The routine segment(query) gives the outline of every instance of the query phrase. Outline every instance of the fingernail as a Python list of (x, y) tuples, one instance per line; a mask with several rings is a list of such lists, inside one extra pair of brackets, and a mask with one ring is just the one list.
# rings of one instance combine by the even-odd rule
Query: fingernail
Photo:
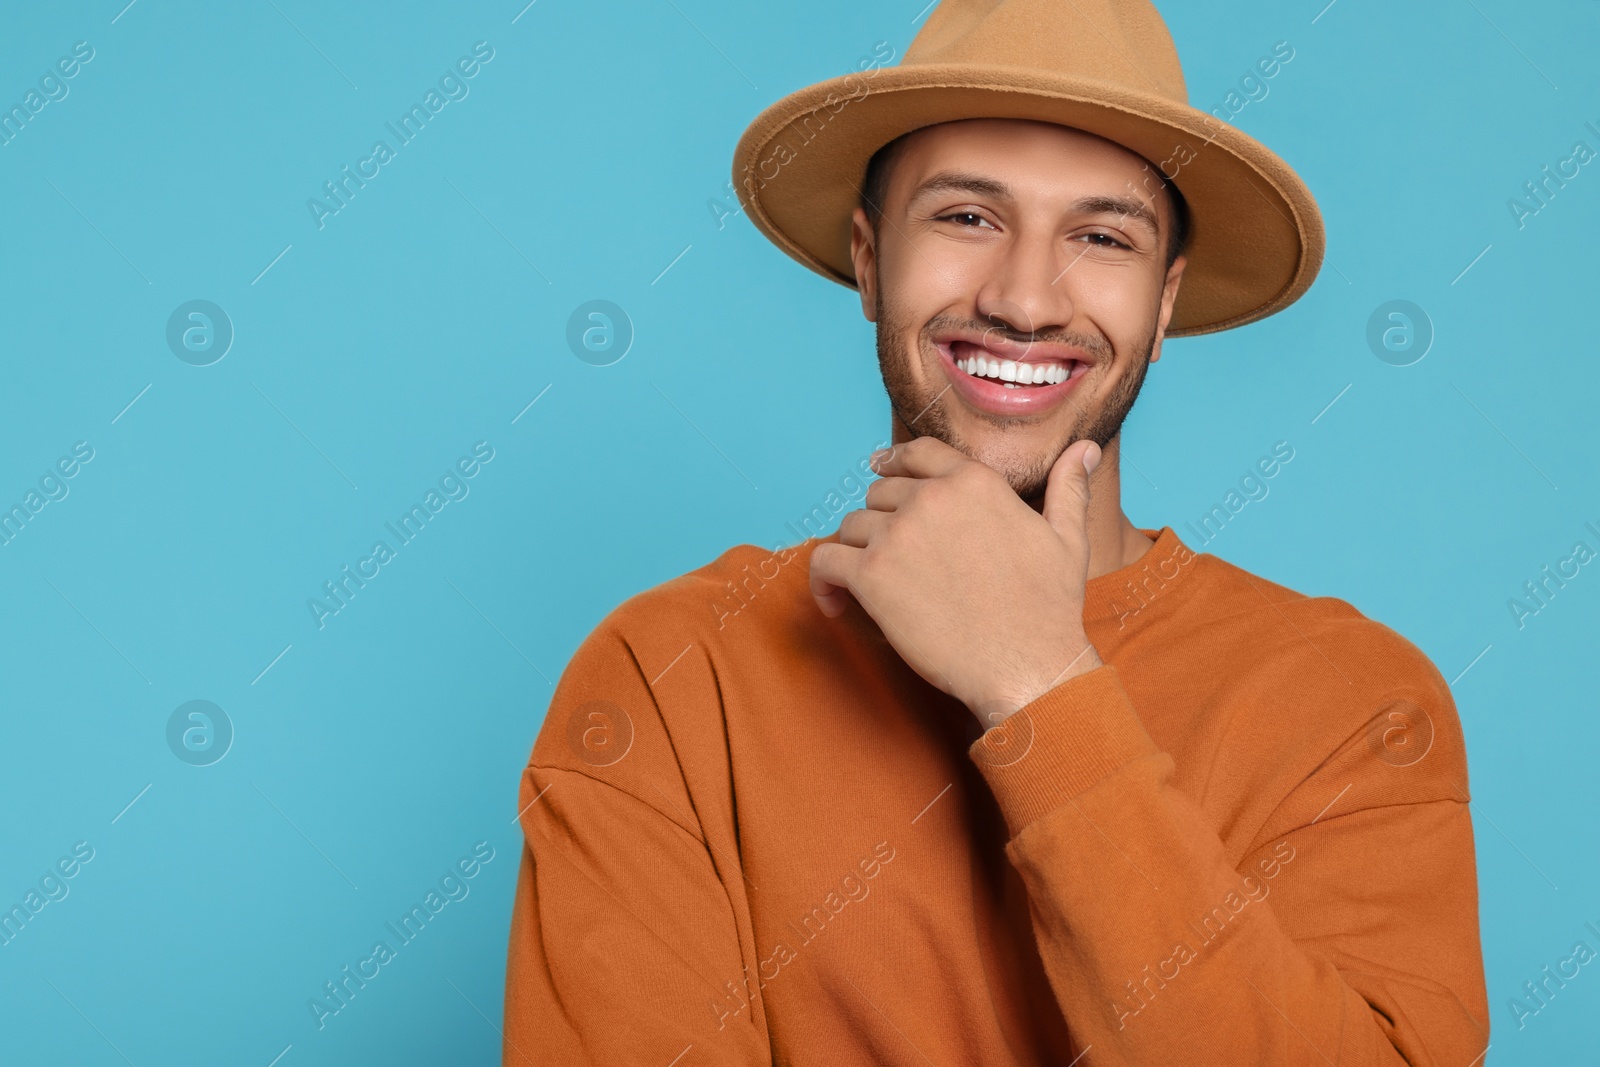
[(1087, 474), (1092, 474), (1099, 463), (1101, 458), (1101, 450), (1097, 444), (1091, 444), (1090, 448), (1086, 450), (1083, 459), (1084, 466)]

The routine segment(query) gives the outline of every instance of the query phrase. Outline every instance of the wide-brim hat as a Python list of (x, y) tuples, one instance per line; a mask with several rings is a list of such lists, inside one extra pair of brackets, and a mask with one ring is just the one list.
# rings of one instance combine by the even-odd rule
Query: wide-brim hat
[(733, 175), (736, 190), (753, 223), (788, 255), (825, 277), (855, 289), (854, 269), (849, 253), (852, 210), (858, 205), (867, 163), (876, 150), (903, 134), (935, 123), (975, 118), (1032, 119), (1073, 127), (1118, 143), (1148, 161), (1180, 190), (1190, 210), (1188, 260), (1166, 336), (1200, 335), (1252, 322), (1285, 308), (1309, 288), (1323, 260), (1324, 232), (1320, 211), (1304, 181), (1272, 151), (1228, 123), (1190, 105), (1177, 52), (1163, 19), (1147, 0), (942, 0), (896, 66), (878, 66), (869, 58), (857, 71), (800, 89), (767, 108), (747, 127), (735, 151)]

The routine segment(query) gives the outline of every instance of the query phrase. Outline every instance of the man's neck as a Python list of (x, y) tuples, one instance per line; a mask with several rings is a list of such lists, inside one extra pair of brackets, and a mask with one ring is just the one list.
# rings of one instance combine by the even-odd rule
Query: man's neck
[[(1153, 546), (1153, 541), (1128, 519), (1121, 507), (1120, 451), (1120, 433), (1102, 449), (1102, 458), (1089, 478), (1090, 496), (1087, 518), (1087, 524), (1090, 547), (1088, 578), (1092, 579), (1134, 563)], [(1037, 511), (1042, 509), (1043, 499), (1029, 502)]]

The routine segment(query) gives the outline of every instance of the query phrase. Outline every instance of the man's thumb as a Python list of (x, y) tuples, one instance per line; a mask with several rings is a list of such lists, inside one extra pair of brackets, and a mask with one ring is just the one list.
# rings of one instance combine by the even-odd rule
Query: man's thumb
[(1061, 536), (1066, 537), (1073, 535), (1081, 536), (1086, 526), (1087, 510), (1090, 494), (1088, 477), (1101, 460), (1101, 449), (1093, 440), (1085, 439), (1073, 443), (1058, 458), (1048, 476), (1042, 515)]

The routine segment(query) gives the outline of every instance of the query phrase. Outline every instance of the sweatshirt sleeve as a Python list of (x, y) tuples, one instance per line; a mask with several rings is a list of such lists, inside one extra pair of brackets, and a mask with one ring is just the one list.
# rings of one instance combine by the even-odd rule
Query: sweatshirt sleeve
[(518, 812), (525, 840), (511, 920), (505, 1001), (503, 1063), (510, 1067), (558, 1064), (586, 1067), (627, 1063), (687, 1063), (749, 1067), (771, 1065), (770, 1048), (760, 1002), (740, 1000), (754, 941), (737, 886), (728, 887), (730, 851), (718, 845), (718, 828), (703, 824), (698, 811), (717, 807), (692, 796), (652, 692), (622, 637), (598, 630), (580, 649), (564, 673), (521, 780)]
[[(1420, 708), (1429, 725), (1430, 752), (1395, 756), (1407, 723), (1359, 729), (1283, 797), (1267, 797), (1262, 830), (1230, 853), (1211, 817), (1173, 784), (1175, 764), (1145, 732), (1114, 666), (1105, 665), (1063, 683), (978, 738), (969, 749), (1006, 819), (1010, 837), (1005, 850), (1028, 890), (1036, 944), (1083, 1066), (1121, 1064), (1433, 1065), (1463, 1067), (1479, 1062), (1488, 1041), (1465, 760), (1453, 703), (1442, 682), (1406, 688), (1404, 707)], [(1263, 746), (1260, 761), (1279, 758)]]

